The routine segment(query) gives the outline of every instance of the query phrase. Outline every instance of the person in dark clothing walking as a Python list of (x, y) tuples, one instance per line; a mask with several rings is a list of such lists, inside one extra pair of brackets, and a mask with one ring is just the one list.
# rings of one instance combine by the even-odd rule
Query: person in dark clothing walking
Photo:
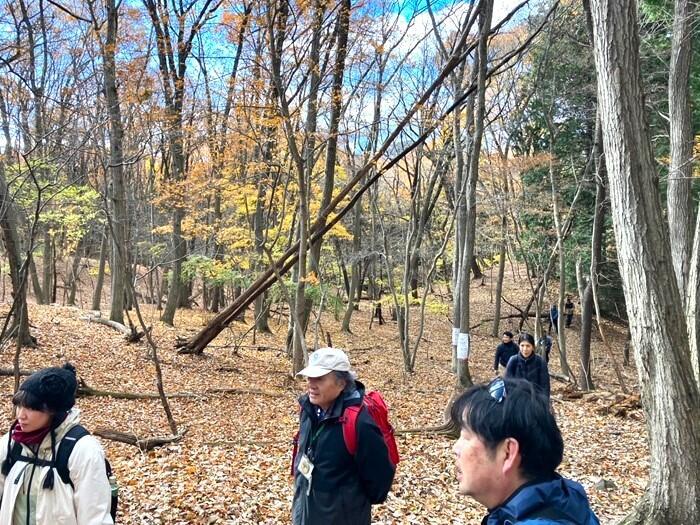
[(571, 325), (573, 320), (574, 310), (575, 306), (572, 299), (570, 295), (567, 295), (566, 298), (565, 308), (566, 326), (568, 329)]
[(546, 362), (539, 356), (535, 354), (535, 343), (534, 338), (531, 334), (525, 333), (521, 333), (519, 340), (519, 345), (520, 349), (519, 353), (511, 358), (508, 363), (506, 369), (505, 377), (510, 378), (520, 378), (528, 380), (537, 386), (548, 399), (550, 395), (550, 381)]
[(390, 460), (387, 446), (380, 430), (366, 409), (360, 410), (356, 422), (357, 448), (354, 455), (350, 454), (345, 444), (341, 419), (347, 407), (361, 404), (365, 389), (352, 370), (347, 356), (341, 349), (323, 348), (311, 354), (308, 366), (297, 374), (308, 379), (308, 392), (300, 398), (300, 424), (298, 436), (295, 440), (298, 445), (293, 462), (295, 485), (292, 512), (293, 525), (371, 525), (371, 505), (385, 502), (393, 480), (395, 468)]
[(534, 385), (521, 379), (497, 378), (489, 384), (474, 386), (459, 397), (451, 407), (451, 420), (460, 431), (460, 437), (453, 447), (459, 492), (470, 496), (489, 509), (481, 524), (486, 525), (599, 525), (599, 521), (591, 509), (584, 488), (577, 482), (562, 477), (555, 472), (563, 458), (563, 440), (550, 405), (547, 400)]
[(549, 315), (549, 322), (548, 333), (551, 334), (552, 326), (557, 334), (558, 332), (558, 323), (559, 313), (557, 305), (553, 302), (550, 306)]
[(496, 349), (494, 363), (493, 367), (495, 371), (499, 372), (500, 377), (504, 375), (506, 367), (510, 358), (518, 353), (519, 349), (517, 344), (512, 340), (513, 336), (512, 332), (508, 331), (504, 331), (502, 337), (502, 343), (499, 344)]
[(551, 336), (547, 334), (543, 334), (538, 343), (538, 345), (540, 348), (539, 355), (544, 355), (544, 358), (547, 364), (549, 363), (549, 358), (553, 343), (553, 340)]

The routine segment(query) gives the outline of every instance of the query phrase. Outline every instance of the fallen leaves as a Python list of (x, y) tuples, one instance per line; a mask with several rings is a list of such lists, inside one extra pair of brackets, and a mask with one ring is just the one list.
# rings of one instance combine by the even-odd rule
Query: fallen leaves
[[(174, 338), (204, 325), (210, 316), (199, 311), (178, 311), (175, 330), (159, 324), (157, 311), (143, 307), (161, 355), (166, 393), (189, 392), (198, 395), (171, 399), (175, 420), (188, 431), (182, 440), (144, 453), (129, 445), (102, 441), (120, 483), (120, 523), (138, 525), (288, 524), (292, 493), (289, 475), (291, 440), (298, 420), (296, 400), (304, 385), (289, 376), (289, 363), (283, 351), (287, 319), (273, 318), (274, 335), (246, 336), (239, 348), (234, 347), (249, 326), (237, 323), (220, 335), (202, 357), (176, 355)], [(648, 480), (648, 453), (642, 411), (632, 404), (624, 405), (635, 417), (617, 417), (600, 409), (615, 402), (618, 388), (607, 351), (594, 351), (594, 373), (600, 392), (573, 396), (564, 384), (553, 382), (554, 408), (565, 439), (565, 455), (560, 472), (583, 483), (603, 524), (624, 514), (642, 493)], [(398, 430), (442, 424), (443, 412), (453, 388), (450, 347), (451, 328), (443, 315), (428, 315), (424, 342), (419, 350), (414, 374), (404, 373), (395, 323), (369, 327), (369, 304), (363, 305), (353, 318), (354, 335), (342, 333), (329, 314), (322, 325), (330, 330), (335, 345), (346, 348), (361, 380), (371, 389), (380, 389), (390, 404), (392, 423)], [(126, 345), (121, 335), (107, 327), (81, 322), (79, 309), (31, 305), (30, 316), (41, 347), (22, 351), (21, 368), (32, 369), (72, 361), (87, 384), (102, 390), (156, 393), (153, 368), (143, 345)], [(411, 434), (397, 436), (402, 458), (392, 491), (386, 503), (373, 509), (375, 524), (478, 524), (485, 508), (456, 492), (451, 439), (441, 435)], [(158, 399), (128, 400), (92, 396), (78, 400), (87, 428), (107, 427), (143, 438), (168, 434), (167, 423)], [(498, 341), (487, 333), (491, 329), (485, 324), (472, 334), (471, 376), (478, 382), (491, 379), (493, 352)], [(492, 318), (488, 288), (474, 285), (472, 318)], [(0, 388), (6, 399), (3, 421), (8, 429), (13, 378), (1, 377)], [(621, 357), (624, 336), (616, 326), (604, 324), (609, 339)], [(569, 362), (577, 363), (577, 331), (567, 330)], [(11, 368), (12, 355), (0, 354), (0, 366)], [(628, 384), (636, 382), (634, 368), (624, 369)], [(613, 484), (615, 488), (595, 489), (601, 479)], [(558, 372), (555, 346), (551, 367)], [(510, 320), (502, 324), (501, 329), (515, 329)]]

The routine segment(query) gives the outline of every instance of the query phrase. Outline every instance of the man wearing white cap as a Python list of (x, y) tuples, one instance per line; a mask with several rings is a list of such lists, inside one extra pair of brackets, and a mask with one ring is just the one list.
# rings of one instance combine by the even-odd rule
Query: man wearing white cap
[(300, 427), (296, 441), (297, 447), (293, 463), (295, 486), (292, 514), (294, 525), (369, 525), (371, 521), (371, 505), (384, 502), (392, 483), (395, 469), (389, 458), (387, 447), (381, 432), (367, 410), (360, 410), (356, 422), (357, 448), (354, 455), (350, 454), (344, 441), (342, 423), (345, 409), (350, 406), (361, 405), (365, 387), (358, 381), (346, 354), (341, 349), (323, 348), (311, 354), (308, 366), (299, 372), (298, 376), (307, 377), (308, 391), (300, 399)]

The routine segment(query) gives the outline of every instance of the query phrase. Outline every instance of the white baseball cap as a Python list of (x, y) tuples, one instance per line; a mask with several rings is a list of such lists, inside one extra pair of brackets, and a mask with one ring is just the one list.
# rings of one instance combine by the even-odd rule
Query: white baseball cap
[(311, 377), (313, 378), (320, 377), (327, 374), (332, 371), (336, 371), (349, 372), (354, 379), (356, 375), (352, 369), (347, 355), (343, 350), (335, 348), (320, 348), (311, 354), (309, 358), (309, 362), (307, 367), (298, 372), (297, 376)]

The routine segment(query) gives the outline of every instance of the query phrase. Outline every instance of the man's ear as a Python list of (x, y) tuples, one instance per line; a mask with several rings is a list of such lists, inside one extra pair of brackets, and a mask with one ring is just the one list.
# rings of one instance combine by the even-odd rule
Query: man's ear
[(502, 452), (503, 456), (502, 471), (504, 475), (510, 473), (518, 473), (520, 468), (521, 458), (520, 443), (515, 439), (510, 437), (505, 439), (502, 445)]

